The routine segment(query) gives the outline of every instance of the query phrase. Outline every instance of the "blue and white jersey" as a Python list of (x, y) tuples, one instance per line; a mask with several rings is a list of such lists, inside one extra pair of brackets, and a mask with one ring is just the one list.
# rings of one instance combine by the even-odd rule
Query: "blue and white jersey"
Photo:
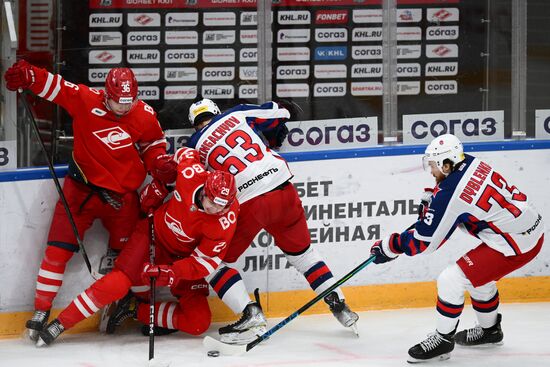
[(544, 232), (543, 218), (529, 202), (527, 196), (506, 180), (488, 164), (469, 155), (465, 155), (466, 159), (434, 189), (430, 206), (425, 216), (415, 224), (414, 228), (392, 237), (390, 248), (397, 253), (403, 252), (411, 256), (421, 252), (433, 252), (447, 240), (458, 226), (478, 238), (490, 247), (506, 256), (519, 255), (532, 249)]
[(290, 179), (292, 175), (286, 162), (281, 156), (267, 147), (259, 136), (258, 132), (274, 130), (282, 121), (290, 117), (289, 111), (278, 106), (276, 102), (270, 102), (260, 105), (239, 105), (219, 115), (214, 116), (208, 124), (191, 136), (188, 146), (198, 150), (201, 162), (210, 170), (221, 170), (229, 172), (235, 176), (237, 189), (237, 199), (241, 204), (273, 189)]

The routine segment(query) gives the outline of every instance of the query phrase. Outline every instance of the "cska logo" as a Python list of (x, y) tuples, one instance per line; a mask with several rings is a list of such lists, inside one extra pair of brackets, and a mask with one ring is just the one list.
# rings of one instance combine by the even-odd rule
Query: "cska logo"
[(194, 239), (188, 236), (184, 231), (181, 222), (176, 219), (166, 212), (164, 218), (165, 223), (167, 226), (173, 233), (178, 240), (182, 242), (192, 242), (195, 240)]
[(130, 135), (124, 130), (118, 126), (93, 132), (95, 136), (112, 150), (115, 150), (134, 145)]

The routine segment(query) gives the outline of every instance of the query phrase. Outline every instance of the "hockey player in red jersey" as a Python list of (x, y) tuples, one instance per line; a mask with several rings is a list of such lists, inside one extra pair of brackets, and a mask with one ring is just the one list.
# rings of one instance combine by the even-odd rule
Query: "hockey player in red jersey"
[[(188, 145), (198, 150), (201, 161), (210, 169), (218, 169), (234, 174), (237, 186), (237, 198), (241, 206), (236, 232), (227, 252), (223, 257), (224, 263), (217, 271), (209, 275), (207, 279), (220, 298), (237, 314), (243, 313), (238, 321), (219, 330), (222, 342), (235, 343), (247, 343), (266, 331), (267, 323), (258, 300), (252, 303), (238, 270), (228, 265), (236, 262), (250, 245), (257, 234), (264, 229), (273, 236), (276, 244), (283, 252), (288, 260), (306, 279), (314, 292), (321, 293), (334, 284), (335, 280), (328, 266), (312, 246), (303, 207), (296, 190), (290, 181), (293, 176), (285, 160), (271, 148), (279, 148), (288, 131), (284, 123), (290, 116), (290, 112), (273, 101), (260, 105), (238, 105), (223, 113), (211, 99), (203, 99), (192, 104), (189, 111), (189, 120), (197, 131), (191, 137)], [(348, 308), (342, 290), (338, 288), (326, 297), (325, 301), (336, 318), (344, 327), (350, 327), (357, 333), (355, 324), (359, 316)], [(261, 133), (265, 138), (269, 147), (259, 138)]]
[[(149, 264), (150, 228), (148, 218), (139, 221), (134, 232), (116, 260), (114, 269), (83, 292), (40, 333), (38, 345), (50, 344), (60, 333), (93, 314), (104, 306), (124, 297), (130, 289), (139, 299), (147, 299), (149, 292), (149, 277), (156, 277), (156, 285), (170, 287), (171, 293), (178, 298), (178, 302), (156, 302), (155, 326), (169, 330), (180, 330), (196, 336), (207, 330), (212, 319), (207, 299), (209, 286), (204, 279), (218, 268), (227, 249), (235, 230), (239, 206), (236, 196), (235, 180), (232, 175), (221, 171), (206, 172), (203, 165), (198, 162), (196, 150), (181, 148), (174, 157), (179, 163), (177, 169), (178, 174), (173, 195), (166, 203), (161, 204), (167, 192), (163, 185), (153, 180), (140, 194), (142, 210), (148, 212), (158, 205), (162, 204), (154, 213), (155, 259), (158, 265)], [(108, 332), (112, 332), (116, 326), (129, 317), (133, 317), (147, 325), (149, 321), (149, 303), (132, 304), (128, 296), (117, 308), (109, 321)]]
[[(110, 250), (119, 251), (130, 236), (139, 216), (139, 204), (136, 190), (140, 187), (148, 171), (157, 179), (164, 182), (171, 182), (175, 179), (174, 162), (166, 153), (166, 141), (153, 109), (137, 97), (138, 86), (132, 70), (127, 68), (114, 68), (108, 73), (104, 91), (99, 91), (81, 84), (76, 85), (63, 79), (61, 75), (54, 75), (21, 59), (5, 72), (6, 87), (10, 90), (29, 90), (37, 95), (63, 107), (73, 117), (74, 148), (68, 174), (62, 188), (81, 239), (95, 219), (100, 219), (110, 235), (109, 244)], [(39, 269), (35, 297), (35, 313), (25, 326), (29, 329), (31, 339), (36, 340), (40, 331), (47, 323), (52, 303), (61, 287), (67, 262), (79, 248), (67, 214), (60, 199), (55, 208), (44, 257)]]
[[(401, 233), (394, 233), (372, 245), (371, 253), (376, 256), (374, 263), (384, 263), (395, 259), (401, 254), (412, 256), (423, 252), (430, 253), (442, 246), (457, 227), (478, 238), (482, 242), (477, 247), (469, 251), (441, 273), (438, 278), (437, 323), (436, 331), (425, 340), (409, 349), (409, 363), (448, 359), (456, 343), (463, 346), (472, 346), (502, 344), (501, 316), (498, 312), (499, 298), (496, 281), (528, 263), (540, 252), (544, 239), (544, 226), (542, 217), (519, 189), (512, 185), (488, 164), (463, 152), (462, 143), (454, 135), (446, 134), (434, 139), (427, 147), (423, 160), (424, 166), (435, 178), (436, 186), (427, 197), (427, 206), (413, 227)], [(456, 333), (460, 315), (464, 307), (464, 291), (469, 291), (471, 300), (479, 325)]]

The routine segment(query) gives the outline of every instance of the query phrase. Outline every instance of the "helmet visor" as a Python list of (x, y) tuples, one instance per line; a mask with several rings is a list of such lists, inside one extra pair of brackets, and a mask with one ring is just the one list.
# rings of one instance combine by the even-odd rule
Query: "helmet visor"
[(422, 163), (424, 171), (429, 172), (431, 172), (432, 167), (432, 163), (431, 165), (432, 161), (435, 166), (436, 164), (436, 163), (433, 159), (430, 154), (425, 154), (422, 158)]

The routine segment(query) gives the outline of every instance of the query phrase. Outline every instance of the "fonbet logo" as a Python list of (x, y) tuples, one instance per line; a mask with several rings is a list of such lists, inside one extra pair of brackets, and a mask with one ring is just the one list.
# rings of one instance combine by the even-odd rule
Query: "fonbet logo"
[(348, 10), (320, 10), (315, 13), (315, 24), (346, 24), (348, 20)]
[(134, 145), (130, 135), (124, 130), (120, 126), (110, 128), (92, 132), (98, 139), (106, 145), (112, 150), (115, 150)]

